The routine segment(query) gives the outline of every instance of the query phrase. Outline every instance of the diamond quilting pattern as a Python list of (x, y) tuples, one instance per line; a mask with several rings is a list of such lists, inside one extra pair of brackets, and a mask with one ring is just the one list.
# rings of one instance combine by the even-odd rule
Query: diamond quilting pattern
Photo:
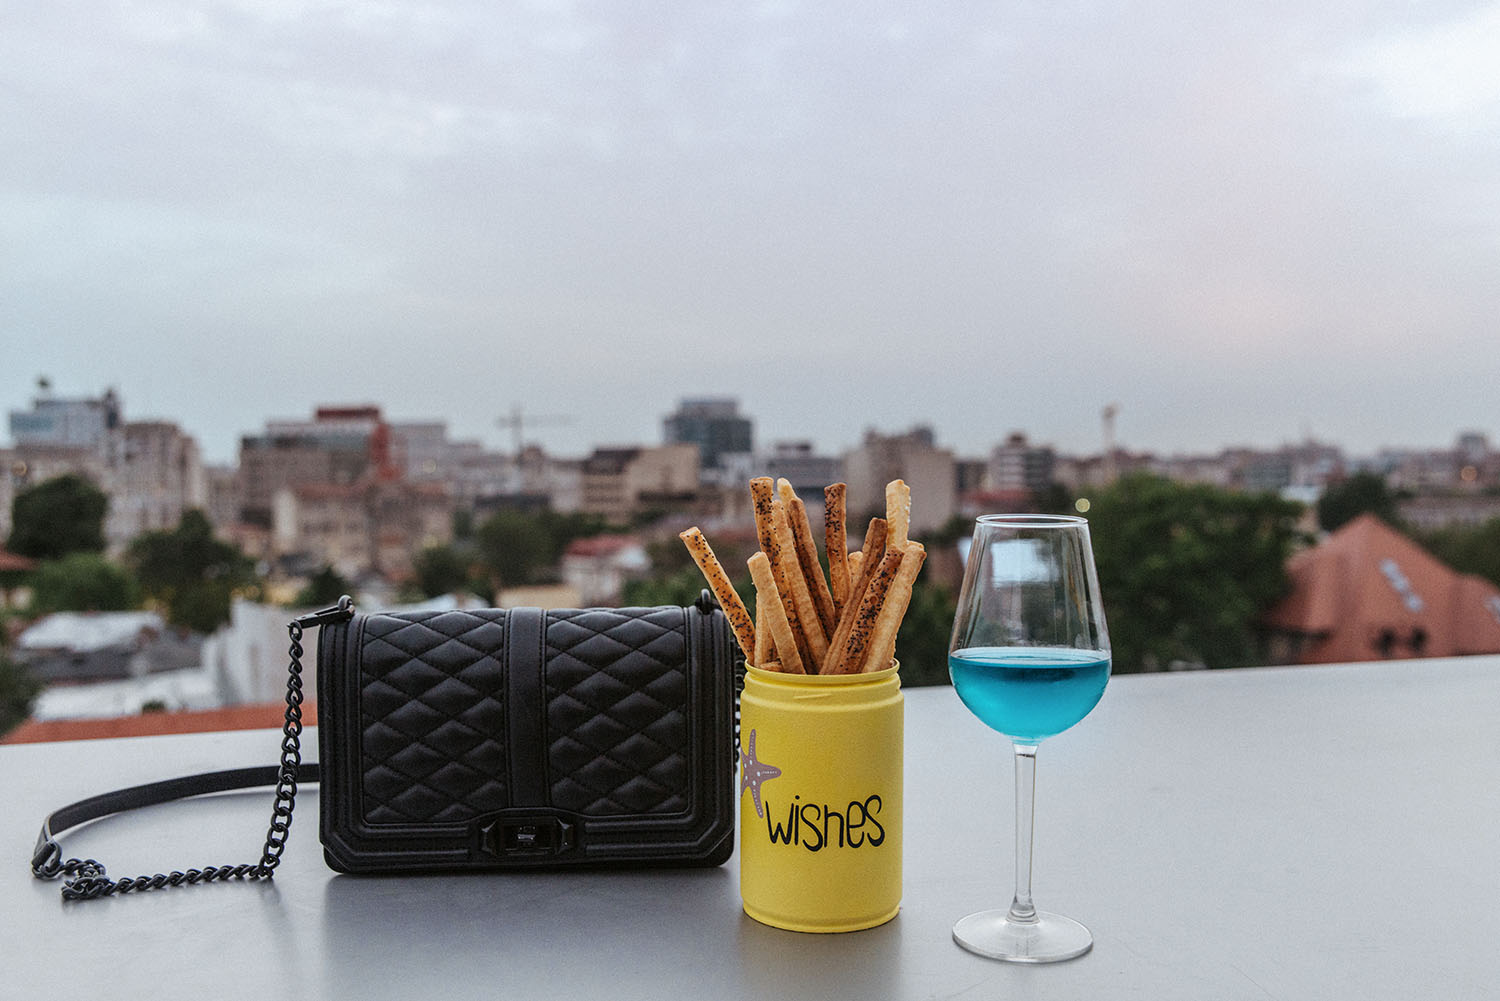
[(621, 610), (593, 609), (563, 617), (549, 614), (546, 627), (548, 753), (552, 806), (591, 816), (630, 814), (675, 814), (689, 809), (690, 765), (688, 758), (691, 684), (686, 674), (686, 628), (683, 608), (664, 608), (629, 616)]
[(364, 814), (371, 824), (458, 823), (508, 805), (506, 748), (504, 742), (503, 612), (481, 611), (372, 616), (367, 620), (361, 666), (361, 693)]

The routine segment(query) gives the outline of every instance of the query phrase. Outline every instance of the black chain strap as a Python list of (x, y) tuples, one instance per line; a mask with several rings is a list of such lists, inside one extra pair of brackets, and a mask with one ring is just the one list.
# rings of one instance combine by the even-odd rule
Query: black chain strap
[(293, 620), (288, 627), (290, 641), (288, 677), (280, 762), (276, 775), (276, 789), (273, 811), (261, 858), (257, 863), (208, 867), (116, 880), (109, 879), (104, 865), (93, 859), (63, 859), (61, 847), (45, 825), (31, 864), (34, 877), (46, 880), (67, 876), (60, 890), (64, 900), (91, 899), (143, 890), (218, 881), (271, 879), (280, 861), (290, 832), (301, 765), (300, 740), (303, 729), (302, 637), (305, 627), (345, 620), (353, 615), (351, 597), (343, 596), (337, 605)]

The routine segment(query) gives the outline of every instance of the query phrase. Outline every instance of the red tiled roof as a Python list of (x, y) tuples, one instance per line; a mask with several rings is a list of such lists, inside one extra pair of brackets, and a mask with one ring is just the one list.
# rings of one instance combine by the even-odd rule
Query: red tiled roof
[(1294, 590), (1268, 613), (1264, 622), (1277, 632), (1305, 637), (1306, 643), (1299, 658), (1303, 663), (1330, 663), (1378, 659), (1383, 657), (1440, 656), (1500, 653), (1500, 589), (1478, 576), (1459, 574), (1374, 516), (1367, 513), (1348, 523), (1316, 547), (1297, 554), (1287, 565)]
[(577, 539), (569, 543), (565, 550), (565, 555), (580, 557), (605, 557), (613, 555), (625, 549), (638, 544), (638, 540), (634, 535), (610, 534)]
[[(280, 703), (239, 706), (216, 710), (146, 713), (131, 716), (99, 719), (28, 720), (0, 739), (0, 744), (12, 744), (251, 729), (280, 728), (284, 721), (285, 705)], [(303, 704), (303, 725), (311, 726), (317, 723), (317, 710), (315, 701)]]
[(20, 555), (12, 553), (0, 546), (0, 571), (29, 571), (35, 569), (36, 561)]

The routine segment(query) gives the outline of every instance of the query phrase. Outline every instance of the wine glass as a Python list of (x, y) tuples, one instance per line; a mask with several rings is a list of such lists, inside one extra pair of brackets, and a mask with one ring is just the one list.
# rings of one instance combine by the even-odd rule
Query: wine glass
[(982, 911), (960, 919), (953, 928), (954, 941), (973, 953), (1007, 961), (1041, 963), (1075, 958), (1092, 948), (1092, 935), (1083, 925), (1067, 917), (1034, 909), (1031, 889), (1035, 759), (1038, 742), (1068, 729), (1089, 713), (1102, 696), (1110, 674), (1110, 648), (1086, 520), (1077, 517), (1025, 514), (1003, 514), (978, 517), (968, 555), (949, 652), (950, 677), (963, 704), (989, 727), (1012, 739), (1016, 769), (1016, 891), (1010, 909)]

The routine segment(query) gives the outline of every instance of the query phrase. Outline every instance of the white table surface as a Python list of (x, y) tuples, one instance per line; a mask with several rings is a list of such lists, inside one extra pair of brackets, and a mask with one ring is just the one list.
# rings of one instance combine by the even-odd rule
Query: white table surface
[[(1097, 941), (1090, 955), (1050, 967), (1015, 966), (973, 957), (951, 942), (951, 922), (969, 911), (1010, 903), (1014, 798), (1009, 746), (966, 713), (948, 688), (907, 691), (904, 902), (899, 917), (878, 929), (830, 937), (783, 932), (758, 925), (739, 910), (736, 858), (716, 870), (405, 877), (341, 877), (324, 868), (316, 834), (316, 787), (304, 788), (284, 861), (273, 883), (191, 887), (64, 905), (56, 884), (33, 880), (27, 865), (42, 816), (58, 806), (110, 789), (188, 772), (275, 762), (280, 734), (258, 731), (0, 747), (3, 830), (11, 862), (0, 869), (4, 951), (0, 996), (203, 998), (794, 998), (857, 998), (1444, 999), (1500, 997), (1500, 657), (1116, 677), (1096, 711), (1074, 730), (1043, 744), (1039, 757), (1036, 902), (1089, 924)], [(62, 836), (64, 855), (101, 858), (115, 877), (256, 859), (269, 815), (269, 790), (192, 800), (104, 820)]]

